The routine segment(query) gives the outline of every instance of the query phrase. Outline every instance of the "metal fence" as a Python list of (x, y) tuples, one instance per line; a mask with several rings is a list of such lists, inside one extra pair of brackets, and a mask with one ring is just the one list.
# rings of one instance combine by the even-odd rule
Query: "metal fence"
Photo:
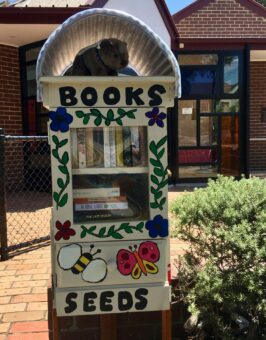
[(0, 226), (1, 248), (0, 247), (1, 260), (6, 260), (11, 252), (19, 251), (23, 248), (46, 242), (50, 239), (50, 230), (51, 208), (52, 203), (51, 196), (51, 181), (50, 154), (47, 136), (10, 136), (4, 135), (3, 130), (0, 128)]

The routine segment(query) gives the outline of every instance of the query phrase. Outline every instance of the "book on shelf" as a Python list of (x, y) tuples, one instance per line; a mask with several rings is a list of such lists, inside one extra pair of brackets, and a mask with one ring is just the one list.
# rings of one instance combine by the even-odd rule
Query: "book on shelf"
[(100, 167), (106, 167), (104, 168), (116, 167), (147, 166), (147, 132), (146, 127), (122, 127), (110, 127), (81, 128), (73, 129), (71, 136), (71, 144), (72, 164), (73, 168)]
[(147, 166), (148, 162), (147, 145), (147, 131), (146, 127), (142, 126), (140, 126), (139, 128), (138, 126), (139, 132), (139, 146), (140, 162), (139, 166)]
[(105, 167), (109, 168), (111, 163), (110, 156), (110, 129), (108, 127), (104, 127), (103, 129), (104, 143), (104, 167)]
[(78, 154), (77, 137), (77, 133), (76, 129), (71, 129), (70, 137), (71, 141), (71, 150), (72, 168), (76, 169), (77, 167), (78, 169)]
[(77, 140), (78, 158), (78, 162), (79, 168), (86, 168), (86, 153), (85, 136), (85, 129), (83, 128), (78, 128), (77, 131)]
[(123, 127), (119, 127), (121, 126), (117, 127), (116, 128), (115, 132), (116, 142), (116, 163), (117, 167), (122, 167), (124, 166), (123, 157)]
[(102, 187), (100, 188), (94, 188), (78, 189), (74, 189), (73, 192), (73, 198), (85, 198), (83, 197), (90, 198), (98, 198), (115, 197), (119, 197), (120, 195), (120, 188), (118, 187)]
[(115, 127), (110, 127), (109, 130), (109, 142), (110, 160), (110, 167), (115, 167), (117, 166), (116, 161), (116, 132)]
[(125, 166), (132, 166), (132, 156), (131, 139), (131, 132), (130, 127), (123, 127), (123, 161)]
[(94, 165), (94, 150), (93, 139), (93, 135), (92, 128), (86, 128), (85, 134), (86, 148), (86, 167), (93, 167)]
[(104, 165), (104, 145), (103, 128), (99, 127), (95, 127), (94, 129), (93, 127), (93, 147), (94, 147), (93, 151), (94, 167), (103, 167)]
[(126, 196), (119, 196), (117, 197), (95, 198), (74, 198), (73, 203), (74, 201), (74, 207), (75, 211), (95, 211), (116, 210), (124, 210), (128, 209), (128, 202)]
[(140, 147), (139, 132), (139, 128), (137, 127), (132, 127), (130, 128), (131, 132), (131, 143), (132, 161), (132, 165), (134, 166), (138, 166), (140, 163)]

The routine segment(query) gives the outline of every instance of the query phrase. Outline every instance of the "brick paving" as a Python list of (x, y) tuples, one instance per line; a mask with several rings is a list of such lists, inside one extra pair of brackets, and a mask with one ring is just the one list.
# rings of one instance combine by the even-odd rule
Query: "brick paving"
[[(7, 261), (0, 262), (0, 340), (48, 340), (48, 322), (47, 299), (47, 288), (50, 284), (51, 266), (51, 259), (50, 246), (46, 246), (16, 256)], [(185, 243), (173, 238), (171, 241), (171, 251), (172, 277), (175, 273), (174, 259), (183, 252), (186, 246)], [(181, 193), (172, 191), (168, 193), (171, 200)]]

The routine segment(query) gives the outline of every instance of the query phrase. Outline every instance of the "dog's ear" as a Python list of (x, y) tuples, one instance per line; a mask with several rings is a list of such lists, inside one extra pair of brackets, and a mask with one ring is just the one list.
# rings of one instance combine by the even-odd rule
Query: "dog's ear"
[(100, 42), (100, 47), (101, 49), (104, 53), (108, 53), (110, 49), (113, 45), (113, 42), (109, 39), (104, 39)]

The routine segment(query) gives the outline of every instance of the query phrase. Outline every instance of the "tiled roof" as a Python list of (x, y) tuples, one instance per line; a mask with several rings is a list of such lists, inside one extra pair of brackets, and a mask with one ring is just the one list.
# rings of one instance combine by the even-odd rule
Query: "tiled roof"
[(19, 0), (14, 3), (10, 5), (13, 7), (72, 7), (89, 6), (93, 4), (94, 0), (44, 0)]

